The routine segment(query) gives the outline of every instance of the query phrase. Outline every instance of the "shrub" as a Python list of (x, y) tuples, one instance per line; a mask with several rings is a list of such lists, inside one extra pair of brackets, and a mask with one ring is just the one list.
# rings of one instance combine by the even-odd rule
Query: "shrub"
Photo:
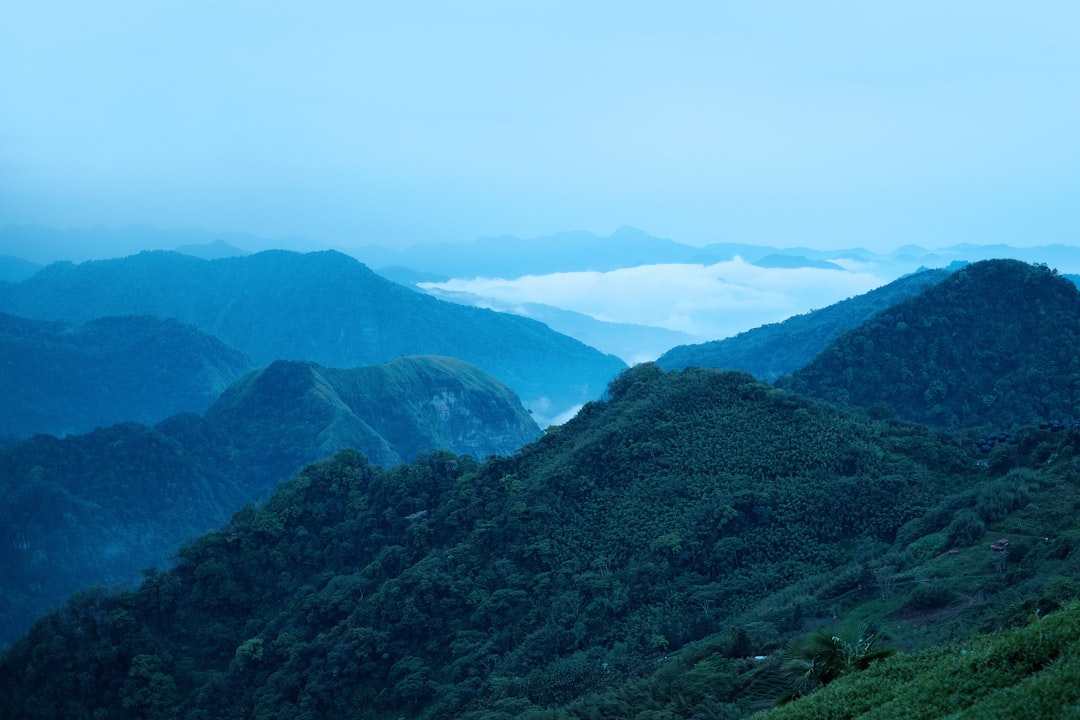
[(955, 591), (945, 585), (932, 583), (925, 583), (917, 585), (908, 595), (903, 606), (910, 610), (924, 612), (942, 608), (954, 601), (957, 597)]
[(966, 508), (956, 512), (953, 520), (946, 531), (948, 545), (971, 546), (982, 539), (986, 531), (985, 523), (976, 510), (970, 508)]

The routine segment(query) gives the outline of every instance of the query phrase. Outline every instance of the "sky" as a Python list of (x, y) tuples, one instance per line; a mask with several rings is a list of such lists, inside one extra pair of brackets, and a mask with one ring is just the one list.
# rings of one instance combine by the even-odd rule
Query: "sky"
[(0, 42), (0, 225), (193, 227), (274, 237), (297, 236), (337, 246), (464, 242), (483, 236), (536, 237), (570, 229), (607, 235), (624, 224), (689, 244), (726, 242), (889, 251), (903, 245), (1075, 243), (1080, 234), (1080, 59), (1080, 2), (910, 1), (900, 3), (832, 2), (627, 1), (435, 2), (192, 0), (39, 0), (5, 4)]

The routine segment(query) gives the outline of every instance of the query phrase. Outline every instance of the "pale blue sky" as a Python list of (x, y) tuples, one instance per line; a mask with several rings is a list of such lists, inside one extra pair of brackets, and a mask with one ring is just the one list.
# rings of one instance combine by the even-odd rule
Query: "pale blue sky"
[(59, 227), (144, 224), (303, 237), (338, 245), (463, 241), (486, 235), (536, 236), (575, 228), (607, 235), (622, 224), (695, 245), (723, 241), (836, 248), (858, 246), (887, 251), (910, 242), (935, 248), (961, 242), (1031, 245), (1080, 240), (1080, 2), (654, 2), (284, 2), (244, 0), (37, 0), (5, 3), (0, 33), (0, 225), (36, 223)]

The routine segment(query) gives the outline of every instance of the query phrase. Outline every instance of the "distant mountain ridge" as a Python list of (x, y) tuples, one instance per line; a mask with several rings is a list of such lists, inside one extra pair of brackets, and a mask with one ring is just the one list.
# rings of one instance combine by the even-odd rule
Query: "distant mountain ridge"
[(171, 251), (183, 247), (201, 247), (221, 242), (245, 252), (254, 252), (283, 247), (298, 251), (309, 252), (329, 249), (327, 245), (297, 237), (269, 239), (242, 232), (222, 232), (193, 228), (162, 228), (145, 225), (131, 225), (116, 227), (97, 226), (72, 229), (62, 229), (39, 225), (11, 225), (0, 228), (0, 246), (5, 254), (13, 255), (43, 266), (59, 261), (80, 262), (126, 257), (143, 251), (160, 250)]
[(806, 365), (834, 339), (843, 332), (856, 327), (876, 313), (920, 292), (948, 276), (955, 268), (939, 270), (922, 270), (866, 293), (805, 314), (794, 316), (780, 323), (765, 325), (726, 339), (699, 344), (676, 346), (665, 353), (655, 362), (664, 369), (677, 370), (692, 366), (747, 371), (759, 379), (771, 382)]
[[(274, 437), (273, 468), (291, 467), (290, 474), (315, 458), (324, 458), (349, 447), (361, 450), (370, 461), (388, 467), (412, 460), (418, 453), (439, 448), (483, 458), (493, 454), (510, 454), (542, 433), (511, 389), (467, 363), (451, 358), (428, 356), (399, 358), (377, 366), (329, 369), (307, 361), (277, 361), (244, 377), (227, 389), (206, 414), (204, 421), (234, 444), (257, 447)], [(265, 447), (247, 460), (250, 467), (268, 462)]]
[(0, 281), (7, 282), (19, 282), (33, 276), (42, 266), (19, 257), (5, 255), (0, 257)]
[(512, 387), (538, 418), (551, 418), (597, 396), (625, 364), (533, 320), (445, 302), (409, 290), (379, 276), (354, 259), (333, 251), (303, 254), (277, 250), (207, 261), (175, 252), (147, 252), (121, 259), (81, 263), (54, 263), (20, 284), (0, 283), (0, 310), (28, 317), (79, 323), (104, 315), (143, 314), (175, 318), (197, 326), (248, 354), (256, 364), (267, 364), (277, 359), (310, 360), (331, 368), (376, 364), (401, 356), (428, 354), (455, 357), (473, 364)]
[(897, 304), (837, 338), (810, 363), (777, 383), (783, 387), (838, 403), (865, 406), (884, 404), (904, 419), (949, 428), (978, 427), (1005, 428), (1059, 418), (1070, 418), (1080, 412), (1080, 291), (1072, 282), (1046, 267), (1010, 260), (986, 260), (961, 269), (919, 295)]
[(127, 422), (62, 439), (42, 434), (0, 450), (0, 588), (0, 644), (25, 631), (31, 620), (75, 591), (92, 585), (131, 582), (142, 569), (165, 564), (181, 543), (223, 523), (243, 505), (268, 496), (278, 483), (307, 465), (348, 447), (361, 451), (375, 464), (392, 466), (423, 453), (443, 450), (482, 457), (513, 452), (542, 433), (510, 389), (473, 367), (446, 357), (400, 358), (379, 367), (332, 369), (305, 362), (278, 361), (239, 380), (201, 417), (191, 413), (175, 415), (152, 427)]
[(29, 320), (0, 312), (0, 394), (5, 400), (4, 412), (0, 416), (0, 436), (27, 437), (36, 433), (66, 434), (87, 432), (96, 427), (129, 421), (151, 424), (179, 412), (204, 412), (232, 382), (254, 367), (250, 358), (216, 338), (171, 318), (163, 320), (145, 316), (103, 317), (75, 326), (56, 321)]

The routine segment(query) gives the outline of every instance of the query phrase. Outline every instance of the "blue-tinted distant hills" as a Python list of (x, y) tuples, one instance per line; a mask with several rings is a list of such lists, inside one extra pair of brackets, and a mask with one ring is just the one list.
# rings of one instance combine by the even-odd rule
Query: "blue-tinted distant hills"
[(38, 433), (61, 435), (88, 432), (94, 428), (126, 421), (153, 423), (180, 412), (204, 412), (226, 387), (255, 366), (245, 354), (196, 328), (173, 320), (144, 316), (102, 317), (79, 325), (21, 318), (0, 312), (0, 394), (4, 399), (4, 411), (0, 415), (0, 436), (25, 437)]
[(242, 256), (251, 254), (226, 242), (220, 239), (216, 239), (210, 243), (198, 244), (190, 244), (177, 247), (175, 251), (183, 254), (208, 260)]
[(270, 240), (246, 233), (222, 232), (191, 228), (161, 228), (139, 225), (117, 227), (95, 227), (72, 229), (61, 229), (38, 225), (0, 227), (0, 248), (4, 254), (18, 257), (42, 266), (57, 261), (80, 262), (129, 256), (145, 250), (173, 250), (185, 248), (198, 254), (200, 248), (221, 243), (245, 253), (284, 247), (300, 251), (315, 251), (327, 249), (327, 245), (302, 238), (290, 237)]
[(9, 256), (0, 256), (0, 281), (7, 282), (19, 282), (30, 277), (43, 267), (42, 266), (19, 257)]
[(511, 386), (542, 422), (598, 396), (625, 364), (534, 320), (446, 302), (407, 289), (381, 277), (351, 257), (332, 251), (304, 254), (285, 251), (268, 251), (248, 256), (205, 260), (173, 252), (146, 252), (125, 258), (81, 263), (54, 263), (22, 283), (0, 283), (0, 311), (38, 319), (82, 323), (101, 316), (138, 314), (177, 319), (196, 326), (248, 354), (258, 366), (280, 359), (307, 360), (335, 368), (374, 364), (409, 355), (430, 354), (454, 357), (473, 364)]
[[(533, 319), (544, 323), (554, 330), (579, 340), (603, 352), (617, 356), (630, 365), (653, 360), (666, 349), (678, 344), (692, 341), (694, 337), (685, 333), (656, 326), (602, 321), (585, 314), (540, 303), (505, 303), (471, 294), (432, 289), (427, 291), (436, 297), (468, 306), (488, 308)], [(397, 273), (398, 277), (407, 278), (408, 273)], [(430, 280), (416, 280), (422, 282)]]
[(482, 238), (466, 244), (423, 244), (404, 249), (392, 249), (371, 245), (355, 246), (344, 250), (376, 270), (396, 266), (418, 272), (445, 278), (499, 277), (512, 278), (561, 272), (592, 271), (602, 272), (653, 264), (713, 264), (740, 258), (749, 263), (766, 268), (815, 268), (843, 270), (847, 264), (872, 266), (884, 277), (892, 279), (912, 272), (920, 267), (939, 268), (955, 263), (997, 258), (1012, 258), (1035, 264), (1041, 263), (1064, 272), (1080, 272), (1080, 248), (1058, 244), (1033, 247), (963, 244), (937, 249), (908, 245), (886, 254), (861, 248), (817, 249), (798, 246), (782, 248), (741, 243), (718, 242), (699, 247), (653, 236), (640, 230), (624, 226), (608, 237), (586, 232), (568, 232), (527, 239), (512, 237)]
[(822, 260), (813, 260), (800, 255), (788, 255), (772, 253), (756, 260), (752, 264), (765, 268), (780, 268), (791, 269), (808, 267), (813, 268), (843, 271), (843, 267), (835, 263)]
[(377, 270), (387, 266), (403, 266), (418, 271), (448, 277), (516, 277), (564, 272), (593, 270), (600, 272), (641, 265), (674, 262), (693, 262), (702, 249), (655, 237), (633, 228), (621, 228), (609, 237), (603, 237), (584, 231), (559, 233), (539, 238), (524, 239), (508, 236), (481, 238), (467, 244), (423, 244), (400, 250), (389, 249), (376, 246), (363, 246), (347, 249), (350, 254)]
[(440, 243), (437, 238), (404, 248), (381, 245), (378, 238), (359, 238), (353, 243), (325, 243), (299, 237), (266, 238), (239, 232), (220, 232), (190, 228), (161, 228), (134, 225), (115, 228), (96, 227), (64, 230), (42, 226), (8, 226), (0, 229), (0, 245), (3, 255), (17, 257), (40, 266), (60, 260), (76, 262), (129, 256), (145, 250), (177, 250), (207, 258), (224, 256), (223, 247), (230, 256), (279, 248), (303, 252), (336, 249), (349, 254), (378, 271), (394, 266), (445, 278), (495, 277), (510, 278), (547, 273), (592, 270), (600, 272), (643, 265), (677, 263), (710, 264), (738, 258), (763, 267), (821, 267), (820, 262), (841, 266), (837, 260), (874, 264), (885, 277), (896, 278), (920, 267), (944, 267), (954, 262), (972, 262), (984, 259), (1009, 258), (1036, 264), (1045, 264), (1064, 273), (1080, 273), (1080, 247), (1060, 243), (1026, 247), (998, 244), (961, 243), (941, 248), (928, 248), (912, 243), (886, 253), (859, 248), (818, 249), (799, 246), (782, 247), (723, 241), (697, 246), (654, 236), (640, 229), (625, 226), (606, 236), (584, 231), (570, 231), (532, 238), (505, 236), (480, 238), (468, 243)]
[(659, 357), (657, 364), (665, 369), (674, 370), (696, 367), (747, 371), (760, 379), (772, 382), (783, 375), (794, 372), (808, 363), (833, 340), (844, 332), (858, 326), (876, 314), (942, 280), (957, 267), (947, 269), (925, 270), (903, 277), (872, 291), (811, 312), (794, 316), (782, 322), (761, 326), (729, 338), (704, 343), (675, 346)]

